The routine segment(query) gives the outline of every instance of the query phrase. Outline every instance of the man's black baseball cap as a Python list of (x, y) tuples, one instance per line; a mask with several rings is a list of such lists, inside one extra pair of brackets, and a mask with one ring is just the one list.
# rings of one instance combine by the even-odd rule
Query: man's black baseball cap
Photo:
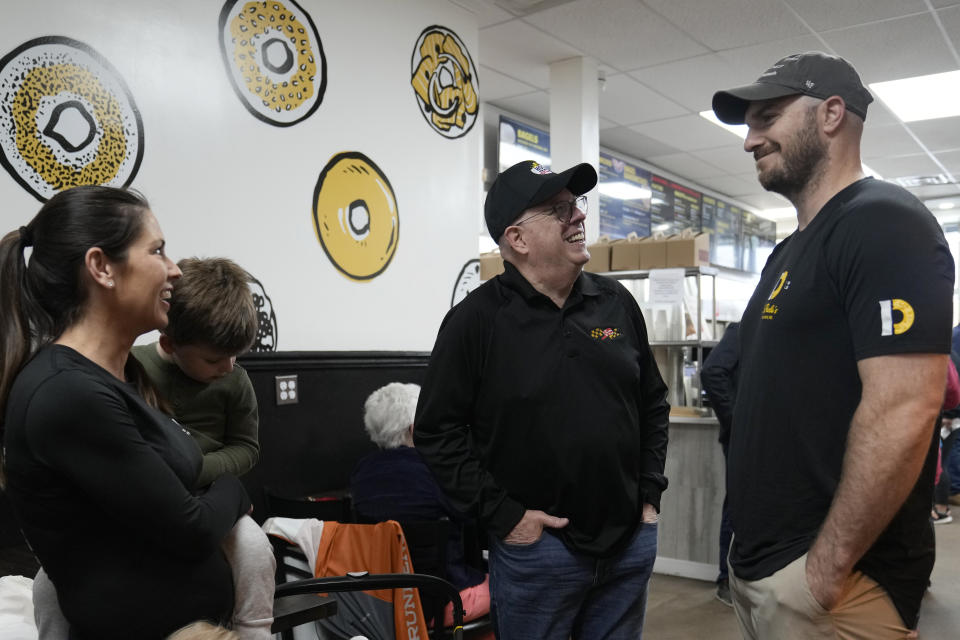
[(498, 175), (486, 196), (484, 211), (486, 224), (491, 237), (498, 242), (504, 231), (523, 211), (548, 200), (553, 197), (565, 188), (570, 190), (574, 195), (579, 196), (589, 191), (597, 184), (598, 178), (596, 171), (589, 163), (582, 163), (560, 173), (554, 173), (531, 159), (515, 164)]
[(865, 120), (868, 105), (873, 101), (873, 97), (863, 85), (857, 71), (843, 58), (819, 52), (808, 52), (784, 57), (768, 69), (752, 84), (714, 93), (712, 104), (713, 110), (719, 120), (729, 124), (744, 124), (745, 114), (750, 102), (800, 94), (826, 99), (832, 96), (839, 96), (845, 101), (846, 109)]

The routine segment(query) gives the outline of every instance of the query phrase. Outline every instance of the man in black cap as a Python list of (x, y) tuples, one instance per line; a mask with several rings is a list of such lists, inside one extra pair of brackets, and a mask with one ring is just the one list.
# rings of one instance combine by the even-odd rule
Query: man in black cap
[(499, 639), (641, 638), (647, 584), (656, 554), (656, 525), (661, 493), (668, 483), (663, 475), (669, 412), (664, 385), (651, 352), (644, 321), (633, 296), (616, 281), (581, 271), (589, 257), (584, 238), (585, 194), (597, 184), (597, 172), (586, 162), (556, 175), (530, 160), (511, 167), (498, 176), (485, 199), (485, 219), (492, 238), (499, 242), (506, 272), (478, 288), (449, 312), (441, 325), (419, 401), (413, 439), (450, 500), (462, 510), (475, 512), (490, 534), (490, 584), (493, 618)]
[(860, 140), (870, 96), (851, 64), (837, 57), (815, 52), (783, 57), (751, 85), (714, 94), (713, 109), (722, 121), (749, 125), (744, 150), (753, 154), (760, 184), (787, 197), (797, 209), (798, 230), (774, 248), (740, 324), (740, 371), (729, 454), (728, 495), (734, 538), (730, 553), (730, 586), (741, 627), (746, 638), (904, 638), (916, 628), (920, 605), (934, 562), (934, 541), (929, 519), (935, 458), (933, 431), (944, 392), (952, 315), (953, 260), (938, 223), (922, 203), (900, 187), (864, 176), (860, 160)]

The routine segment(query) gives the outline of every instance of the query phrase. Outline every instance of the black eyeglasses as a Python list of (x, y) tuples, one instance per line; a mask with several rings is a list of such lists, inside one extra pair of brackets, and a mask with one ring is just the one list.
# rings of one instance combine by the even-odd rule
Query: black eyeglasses
[(562, 224), (569, 224), (574, 214), (575, 210), (578, 209), (586, 214), (588, 201), (586, 196), (582, 195), (573, 200), (560, 202), (555, 204), (548, 209), (541, 210), (513, 224), (519, 225), (532, 219), (545, 215), (552, 215)]

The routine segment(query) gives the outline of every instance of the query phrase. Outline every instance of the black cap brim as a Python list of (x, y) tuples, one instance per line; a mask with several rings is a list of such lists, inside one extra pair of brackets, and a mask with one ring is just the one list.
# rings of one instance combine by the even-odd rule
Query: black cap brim
[(750, 102), (754, 101), (772, 99), (800, 93), (796, 88), (770, 83), (755, 83), (748, 85), (724, 91), (719, 91), (714, 94), (712, 101), (712, 109), (719, 120), (725, 123), (738, 125), (745, 123), (745, 115)]
[(553, 197), (565, 188), (569, 190), (576, 196), (582, 195), (595, 187), (598, 181), (597, 171), (588, 163), (582, 163), (553, 176), (542, 186), (524, 208), (525, 209), (535, 206)]

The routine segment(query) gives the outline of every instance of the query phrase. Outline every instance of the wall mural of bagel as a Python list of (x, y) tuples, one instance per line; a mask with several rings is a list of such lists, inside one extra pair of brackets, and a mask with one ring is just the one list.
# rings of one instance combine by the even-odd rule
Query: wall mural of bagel
[(228, 75), (236, 93), (250, 113), (267, 123), (282, 127), (291, 126), (310, 116), (321, 104), (326, 88), (326, 62), (320, 38), (310, 15), (293, 0), (252, 1), (240, 0), (227, 0), (222, 9), (219, 20), (219, 36), (222, 54)]
[(258, 320), (258, 330), (253, 344), (250, 348), (250, 352), (270, 352), (277, 351), (278, 327), (277, 319), (271, 299), (267, 294), (261, 282), (251, 276), (252, 280), (249, 285), (253, 298)]
[(142, 120), (132, 95), (122, 77), (106, 59), (85, 43), (61, 36), (44, 36), (24, 43), (0, 59), (0, 161), (13, 178), (40, 201), (45, 201), (61, 190), (80, 185), (128, 186), (138, 173), (144, 150), (144, 136)]
[(328, 162), (320, 174), (314, 191), (313, 208), (313, 220), (318, 239), (332, 264), (347, 277), (359, 281), (370, 280), (381, 274), (386, 269), (393, 257), (399, 240), (399, 217), (397, 204), (393, 189), (387, 177), (373, 161), (362, 153), (352, 151), (335, 154)]
[(455, 32), (445, 27), (435, 25), (425, 28), (420, 35), (414, 48), (411, 63), (411, 83), (422, 115), (434, 130), (446, 138), (459, 138), (471, 130), (477, 118), (479, 105), (477, 72), (469, 52)]

